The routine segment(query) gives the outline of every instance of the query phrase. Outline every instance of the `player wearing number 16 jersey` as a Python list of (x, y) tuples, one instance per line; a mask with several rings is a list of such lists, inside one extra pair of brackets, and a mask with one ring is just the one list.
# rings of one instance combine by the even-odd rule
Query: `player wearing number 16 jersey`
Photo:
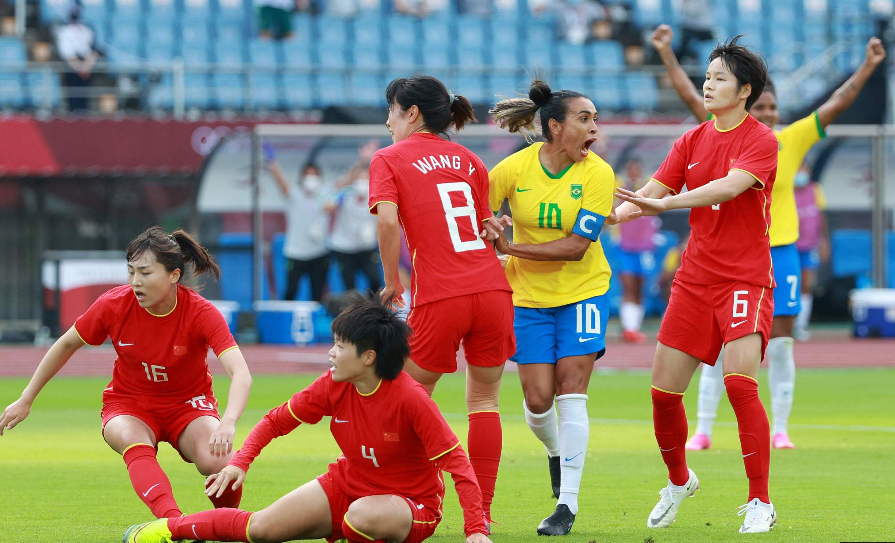
[(768, 491), (770, 431), (767, 415), (758, 394), (757, 373), (771, 332), (774, 281), (769, 239), (771, 195), (777, 168), (777, 140), (772, 131), (748, 113), (766, 85), (767, 73), (763, 59), (736, 43), (736, 39), (713, 50), (703, 87), (705, 108), (716, 116), (680, 137), (651, 181), (636, 193), (620, 188), (618, 197), (625, 201), (615, 212), (619, 222), (676, 208), (690, 208), (691, 237), (672, 286), (670, 299), (659, 333), (652, 374), (652, 396), (655, 436), (670, 477), (647, 521), (648, 528), (668, 527), (674, 520), (679, 506), (698, 489), (698, 479), (686, 462), (687, 421), (682, 397), (699, 363), (713, 365), (724, 344), (723, 368), (725, 386), (738, 422), (742, 453), (749, 484), (748, 501), (741, 512), (745, 517), (740, 533), (768, 532), (777, 519)]
[(378, 235), (386, 286), (380, 294), (384, 302), (404, 292), (398, 276), (401, 227), (405, 233), (412, 264), (411, 293), (412, 307), (407, 321), (413, 329), (410, 359), (404, 369), (431, 393), (442, 374), (456, 371), (456, 353), (462, 342), (468, 365), (466, 402), (469, 415), (468, 451), (483, 495), (485, 513), (489, 517), (502, 447), (502, 437), (498, 406), (498, 394), (504, 364), (515, 348), (511, 290), (492, 245), (482, 240), (480, 224), (492, 216), (488, 208), (488, 172), (480, 159), (466, 148), (441, 137), (452, 125), (458, 130), (475, 117), (468, 99), (451, 94), (436, 78), (420, 75), (391, 81), (386, 91), (389, 113), (387, 124), (395, 144), (375, 152), (370, 165), (370, 210), (378, 216)]
[[(219, 277), (220, 270), (210, 255), (181, 229), (170, 235), (160, 227), (149, 228), (127, 247), (128, 283), (104, 293), (48, 351), (19, 400), (8, 407), (0, 419), (0, 430), (12, 427), (26, 417), (36, 395), (80, 347), (86, 344), (96, 346), (110, 338), (117, 355), (110, 384), (104, 391), (102, 413), (103, 437), (111, 448), (123, 456), (135, 492), (157, 517), (180, 516), (171, 485), (156, 459), (158, 442), (166, 441), (205, 476), (219, 471), (231, 457), (235, 426), (246, 405), (251, 385), (250, 373), (220, 311), (194, 291), (180, 284), (185, 263), (193, 263), (197, 275), (209, 271)], [(232, 380), (227, 407), (223, 417), (219, 416), (206, 357), (211, 347)], [(242, 489), (211, 498), (215, 507), (237, 507)]]

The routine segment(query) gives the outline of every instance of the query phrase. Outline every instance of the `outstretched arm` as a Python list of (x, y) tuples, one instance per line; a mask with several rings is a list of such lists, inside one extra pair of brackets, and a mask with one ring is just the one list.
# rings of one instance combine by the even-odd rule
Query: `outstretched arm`
[[(469, 538), (475, 534), (487, 534), (487, 529), (484, 523), (482, 494), (469, 460), (464, 450), (459, 445), (437, 460), (439, 466), (442, 470), (450, 473), (454, 482), (464, 517), (464, 531)], [(484, 542), (490, 540), (486, 539), (475, 539)]]
[[(642, 216), (642, 211), (637, 205), (629, 201), (623, 201), (613, 212), (607, 221), (607, 224), (617, 224), (624, 223)], [(667, 195), (671, 190), (650, 178), (650, 181), (640, 189), (632, 194), (645, 198), (656, 199), (660, 199)]]
[(668, 210), (675, 209), (703, 207), (719, 204), (733, 199), (747, 190), (756, 183), (756, 179), (748, 173), (737, 170), (732, 170), (723, 178), (712, 181), (698, 188), (673, 196), (659, 199), (645, 198), (623, 188), (618, 188), (616, 196), (620, 199), (633, 204), (640, 208), (643, 216), (652, 216)]
[(671, 47), (673, 32), (669, 25), (661, 25), (652, 33), (651, 42), (657, 51), (665, 67), (674, 89), (700, 123), (708, 120), (709, 113), (704, 106), (703, 96), (694, 85), (690, 78), (680, 65), (676, 56)]
[(886, 53), (880, 38), (872, 37), (867, 45), (865, 59), (856, 72), (822, 105), (816, 110), (822, 127), (826, 128), (835, 118), (852, 105), (869, 78), (876, 68), (886, 57)]

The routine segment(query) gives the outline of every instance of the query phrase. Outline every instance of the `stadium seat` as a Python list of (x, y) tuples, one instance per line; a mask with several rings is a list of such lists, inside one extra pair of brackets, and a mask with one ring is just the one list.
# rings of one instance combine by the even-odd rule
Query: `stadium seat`
[(435, 70), (445, 70), (449, 68), (453, 65), (451, 58), (451, 51), (446, 44), (432, 42), (422, 49), (422, 58), (423, 66), (426, 71)]
[(380, 49), (376, 48), (360, 46), (355, 46), (352, 52), (352, 63), (355, 68), (372, 69), (379, 69), (385, 65), (385, 58)]
[(556, 54), (559, 66), (565, 68), (584, 69), (589, 67), (589, 62), (586, 56), (584, 46), (561, 42), (557, 45)]
[(180, 30), (180, 42), (185, 53), (188, 48), (200, 48), (207, 49), (208, 45), (211, 40), (208, 26), (204, 21), (194, 20), (189, 20), (184, 22)]
[(315, 18), (315, 40), (320, 44), (334, 44), (343, 47), (350, 42), (348, 32), (347, 23), (344, 19), (322, 15)]
[(184, 84), (185, 94), (184, 99), (185, 107), (192, 108), (209, 109), (211, 106), (211, 95), (209, 89), (208, 78), (206, 74), (202, 73), (195, 73), (187, 72), (184, 77)]
[(351, 80), (351, 101), (354, 105), (363, 106), (381, 106), (385, 105), (384, 90), (385, 86), (380, 76), (371, 74), (353, 73)]
[(369, 16), (361, 16), (353, 20), (351, 24), (354, 38), (354, 44), (358, 45), (378, 47), (384, 41), (381, 21), (379, 17)]
[(252, 73), (249, 77), (249, 94), (250, 100), (249, 107), (253, 109), (266, 109), (270, 110), (282, 108), (281, 94), (275, 73)]
[(633, 73), (625, 75), (625, 85), (628, 102), (629, 107), (634, 110), (654, 110), (658, 102), (658, 92), (656, 79), (653, 75), (646, 73)]
[(624, 52), (620, 43), (615, 41), (599, 41), (589, 45), (591, 61), (595, 67), (601, 70), (621, 70), (625, 68)]
[(346, 52), (342, 46), (335, 44), (319, 44), (320, 46), (317, 51), (317, 60), (319, 65), (328, 69), (342, 69), (348, 66)]
[(451, 21), (443, 19), (431, 18), (426, 18), (421, 21), (421, 32), (422, 38), (426, 43), (426, 47), (440, 44), (445, 46), (453, 42), (454, 36), (452, 28)]
[(309, 109), (315, 104), (312, 80), (310, 75), (302, 74), (287, 74), (281, 76), (282, 85), (286, 106), (291, 109)]
[(456, 51), (457, 57), (457, 63), (461, 71), (464, 69), (479, 69), (485, 66), (488, 61), (485, 56), (485, 52), (481, 47), (468, 45), (461, 42)]
[(520, 65), (520, 61), (517, 49), (514, 45), (506, 45), (493, 43), (491, 49), (491, 61), (496, 70), (516, 70)]
[(181, 56), (187, 66), (194, 65), (203, 65), (208, 64), (212, 61), (208, 50), (204, 45), (188, 44), (183, 44), (181, 48)]
[(503, 97), (515, 97), (521, 93), (527, 95), (527, 87), (523, 87), (519, 78), (511, 74), (491, 74), (487, 77), (489, 90), (488, 95), (490, 99), (488, 106), (492, 105)]
[(318, 92), (317, 97), (317, 101), (321, 106), (336, 105), (343, 105), (346, 101), (346, 84), (344, 75), (341, 73), (324, 72), (316, 76), (316, 83)]
[(573, 75), (561, 74), (556, 76), (554, 90), (570, 90), (582, 93), (586, 93), (591, 87), (588, 81), (589, 78), (581, 75)]
[(28, 85), (28, 90), (29, 104), (31, 107), (44, 108), (57, 108), (61, 106), (62, 100), (60, 80), (58, 74), (53, 71), (30, 71), (26, 73), (26, 81)]
[(187, 18), (200, 18), (208, 20), (213, 18), (214, 14), (214, 10), (210, 0), (182, 0), (182, 13)]
[(146, 18), (146, 49), (148, 55), (150, 48), (159, 47), (172, 48), (177, 41), (175, 34), (175, 22), (166, 18), (152, 15)]
[(216, 17), (222, 20), (227, 20), (232, 21), (243, 22), (249, 19), (251, 11), (243, 0), (218, 0), (217, 12)]
[(112, 14), (113, 14), (115, 19), (121, 20), (141, 21), (143, 14), (143, 12), (140, 0), (109, 0)]
[(635, 23), (642, 28), (654, 28), (660, 24), (672, 22), (663, 13), (662, 0), (637, 0), (633, 6), (633, 14)]
[(834, 277), (859, 276), (868, 276), (872, 269), (872, 233), (868, 230), (844, 229), (833, 230), (830, 236), (831, 240), (831, 266)]
[(525, 41), (526, 45), (543, 46), (547, 44), (553, 44), (556, 40), (556, 33), (552, 19), (542, 19), (531, 19), (525, 28)]
[(594, 79), (592, 91), (588, 93), (599, 113), (604, 110), (617, 111), (624, 109), (624, 100), (623, 79), (618, 76), (612, 75), (596, 75)]
[(491, 100), (485, 87), (481, 76), (475, 75), (466, 75), (461, 73), (457, 77), (456, 92), (466, 97), (472, 103), (478, 105), (485, 104), (489, 104)]
[(27, 102), (25, 90), (20, 73), (0, 72), (0, 107), (7, 107), (20, 108), (25, 106)]
[(145, 56), (140, 49), (141, 44), (128, 41), (123, 43), (113, 42), (106, 52), (108, 62), (119, 69), (136, 69), (142, 62)]
[(403, 45), (391, 45), (388, 49), (387, 54), (388, 64), (390, 68), (398, 70), (409, 71), (416, 71), (419, 65), (414, 54), (415, 48), (409, 48)]
[(214, 20), (213, 24), (214, 34), (218, 42), (225, 41), (235, 42), (240, 41), (244, 41), (246, 38), (246, 32), (243, 23), (237, 21), (223, 20)]
[[(52, 24), (61, 22), (67, 20), (71, 3), (69, 0), (41, 0), (40, 7), (41, 20), (47, 24)], [(82, 8), (82, 19), (84, 18), (83, 7)], [(105, 15), (105, 10), (103, 10), (103, 19)]]
[(285, 65), (293, 67), (300, 67), (309, 68), (314, 65), (311, 49), (309, 44), (293, 40), (286, 40), (282, 42), (282, 48)]
[(146, 12), (148, 15), (161, 16), (165, 16), (172, 20), (177, 16), (179, 9), (174, 0), (146, 0)]
[(20, 38), (10, 37), (0, 37), (0, 63), (7, 64), (27, 63), (27, 56), (24, 42)]
[(289, 41), (296, 41), (304, 43), (311, 43), (314, 38), (313, 22), (311, 16), (305, 13), (299, 13), (292, 14), (293, 36)]
[(241, 74), (225, 73), (212, 74), (212, 81), (214, 89), (214, 93), (218, 107), (224, 109), (243, 109), (245, 106), (245, 88), (243, 76)]
[(145, 36), (142, 21), (125, 19), (118, 19), (117, 17), (110, 20), (109, 25), (111, 29), (110, 41), (110, 45), (129, 51), (142, 51), (142, 47)]
[(483, 47), (486, 41), (484, 20), (478, 17), (466, 15), (458, 17), (456, 24), (456, 42), (462, 46), (467, 47)]
[(513, 19), (508, 19), (501, 17), (494, 17), (489, 20), (487, 28), (490, 39), (492, 44), (515, 49), (519, 41), (520, 34), (517, 21)]
[(220, 41), (215, 44), (214, 53), (215, 51), (215, 62), (229, 66), (240, 65), (245, 62), (245, 58), (243, 52), (242, 42), (224, 42)]
[(249, 42), (249, 62), (254, 66), (268, 68), (276, 68), (280, 66), (283, 57), (281, 43), (276, 41), (255, 39)]
[(418, 45), (418, 35), (417, 31), (418, 23), (416, 18), (397, 15), (392, 15), (386, 19), (386, 41), (389, 46), (400, 46), (415, 49)]
[(145, 59), (151, 63), (167, 64), (179, 55), (178, 54), (173, 44), (165, 44), (167, 45), (146, 43)]
[(527, 41), (525, 44), (525, 50), (524, 67), (529, 70), (551, 70), (554, 64), (552, 52), (552, 41), (544, 42), (533, 42)]

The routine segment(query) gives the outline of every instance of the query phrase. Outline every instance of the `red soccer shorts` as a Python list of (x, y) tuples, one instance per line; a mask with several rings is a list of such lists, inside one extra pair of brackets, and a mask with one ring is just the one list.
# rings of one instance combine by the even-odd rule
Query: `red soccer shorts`
[[(217, 409), (217, 401), (211, 393), (200, 395), (185, 401), (173, 401), (163, 397), (138, 397), (125, 393), (116, 392), (110, 387), (103, 392), (103, 407), (101, 413), (103, 430), (111, 418), (123, 415), (133, 416), (146, 424), (154, 434), (158, 442), (167, 442), (180, 453), (177, 443), (180, 435), (192, 421), (200, 417), (209, 416), (220, 419)], [(181, 456), (185, 461), (189, 461), (181, 452)]]
[(462, 341), (466, 360), (471, 366), (492, 367), (502, 365), (516, 350), (513, 325), (514, 311), (511, 291), (487, 291), (479, 293), (448, 298), (414, 307), (407, 319), (413, 331), (411, 342), (411, 359), (421, 368), (438, 373), (451, 373), (457, 370), (456, 354)]
[(762, 338), (761, 355), (763, 359), (770, 334), (773, 316), (773, 289), (739, 282), (730, 282), (713, 285), (700, 285), (674, 279), (669, 302), (658, 335), (658, 341), (667, 346), (674, 348), (698, 358), (708, 365), (714, 365), (723, 345), (753, 333), (760, 333)]
[[(350, 505), (356, 500), (349, 496), (341, 489), (331, 473), (327, 472), (317, 478), (327, 496), (331, 512), (332, 534), (325, 539), (331, 543), (339, 540), (344, 537), (342, 530), (342, 521)], [(441, 515), (427, 507), (409, 498), (401, 496), (408, 502), (413, 516), (413, 524), (409, 536), (401, 543), (420, 543), (433, 535), (441, 519)]]

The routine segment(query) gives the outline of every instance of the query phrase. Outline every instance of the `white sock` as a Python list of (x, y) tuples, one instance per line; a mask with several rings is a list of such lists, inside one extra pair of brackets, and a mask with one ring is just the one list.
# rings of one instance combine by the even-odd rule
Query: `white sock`
[(636, 305), (637, 311), (636, 330), (639, 331), (641, 330), (645, 314), (645, 310), (643, 304), (640, 305)]
[(788, 337), (777, 337), (769, 340), (767, 348), (767, 354), (769, 369), (769, 386), (771, 394), (771, 399), (773, 419), (773, 434), (782, 433), (787, 433), (789, 416), (792, 408), (795, 377), (795, 365), (793, 353), (793, 339)]
[(795, 329), (801, 331), (806, 331), (810, 321), (813, 303), (813, 294), (809, 294), (801, 293), (801, 311), (797, 316), (795, 322)]
[(640, 305), (629, 302), (622, 302), (619, 309), (619, 314), (622, 326), (624, 330), (628, 330), (639, 331), (643, 316), (642, 309)]
[(556, 409), (553, 405), (547, 412), (540, 414), (532, 413), (529, 409), (526, 402), (523, 400), (525, 419), (529, 427), (534, 434), (544, 445), (548, 455), (552, 457), (560, 456), (559, 430), (558, 430)]
[(559, 412), (559, 422), (561, 477), (560, 494), (557, 504), (566, 504), (572, 513), (578, 515), (578, 497), (585, 459), (589, 442), (589, 422), (586, 403), (588, 398), (587, 394), (566, 394), (555, 397)]
[(723, 349), (722, 349), (714, 366), (702, 364), (699, 384), (698, 405), (698, 418), (697, 431), (711, 438), (713, 425), (717, 412), (720, 399), (725, 390), (723, 379)]

